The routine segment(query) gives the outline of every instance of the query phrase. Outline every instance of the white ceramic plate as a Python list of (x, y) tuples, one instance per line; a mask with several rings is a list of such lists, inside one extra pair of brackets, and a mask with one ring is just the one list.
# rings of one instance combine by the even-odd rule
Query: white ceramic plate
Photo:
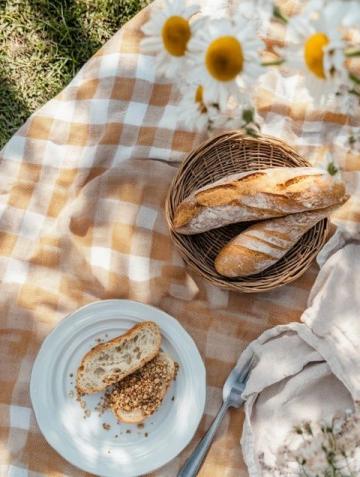
[[(108, 300), (90, 304), (78, 310), (63, 320), (44, 341), (33, 366), (30, 387), (31, 400), (41, 432), (52, 447), (68, 461), (87, 472), (109, 477), (126, 477), (142, 475), (162, 466), (179, 454), (192, 438), (198, 426), (204, 410), (206, 389), (205, 367), (193, 340), (174, 318), (155, 308), (129, 300)], [(135, 324), (145, 320), (152, 320), (160, 326), (163, 338), (162, 349), (169, 353), (180, 365), (178, 374), (159, 410), (145, 422), (144, 428), (117, 423), (111, 412), (107, 411), (101, 416), (94, 410), (102, 393), (86, 397), (87, 409), (91, 410), (91, 416), (84, 418), (84, 410), (72, 395), (74, 391), (76, 371), (83, 356), (99, 339), (108, 340), (123, 333)], [(106, 431), (102, 425), (108, 424), (112, 427)]]

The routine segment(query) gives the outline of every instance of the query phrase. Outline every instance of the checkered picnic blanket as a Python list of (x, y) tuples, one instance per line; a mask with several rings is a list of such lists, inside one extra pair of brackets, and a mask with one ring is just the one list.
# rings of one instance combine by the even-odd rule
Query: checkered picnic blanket
[[(178, 163), (202, 138), (179, 127), (175, 118), (177, 94), (171, 84), (155, 77), (153, 58), (139, 53), (140, 28), (149, 14), (145, 9), (114, 36), (82, 69), (64, 91), (35, 113), (11, 139), (0, 154), (0, 475), (19, 476), (67, 475), (74, 477), (86, 475), (62, 459), (46, 442), (39, 432), (29, 398), (29, 382), (32, 364), (43, 340), (64, 316), (86, 303), (111, 298), (127, 298), (155, 305), (176, 317), (196, 341), (207, 368), (207, 400), (204, 418), (191, 445), (172, 462), (157, 472), (156, 476), (173, 476), (209, 424), (221, 401), (221, 388), (225, 378), (246, 345), (268, 327), (298, 320), (306, 305), (308, 295), (318, 270), (316, 264), (294, 283), (269, 293), (253, 295), (231, 293), (217, 289), (187, 270), (171, 243), (164, 218), (164, 199)], [(278, 73), (270, 73), (257, 93), (258, 107), (264, 121), (263, 131), (286, 140), (315, 163), (330, 150), (336, 155), (354, 197), (336, 216), (338, 225), (355, 230), (360, 219), (359, 185), (360, 158), (349, 152), (345, 139), (354, 126), (359, 134), (360, 119), (316, 111), (310, 112), (296, 99), (296, 83), (283, 83)], [(239, 410), (229, 412), (200, 474), (209, 477), (247, 476), (239, 444), (243, 417)]]

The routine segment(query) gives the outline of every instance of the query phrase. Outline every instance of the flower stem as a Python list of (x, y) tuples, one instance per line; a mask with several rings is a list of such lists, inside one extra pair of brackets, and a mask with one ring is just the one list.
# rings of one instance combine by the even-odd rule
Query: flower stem
[(261, 65), (266, 67), (269, 66), (278, 66), (284, 63), (285, 60), (281, 59), (278, 59), (280, 60), (276, 60), (267, 62), (262, 62)]
[(353, 50), (351, 51), (346, 51), (344, 52), (345, 56), (349, 58), (353, 57), (357, 57), (360, 56), (360, 50)]
[(351, 73), (349, 73), (349, 77), (354, 83), (359, 84), (360, 84), (360, 78), (355, 75)]

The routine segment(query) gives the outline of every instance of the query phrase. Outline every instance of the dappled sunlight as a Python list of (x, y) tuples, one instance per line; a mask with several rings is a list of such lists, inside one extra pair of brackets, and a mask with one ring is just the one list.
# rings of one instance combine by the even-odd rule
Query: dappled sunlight
[[(69, 444), (73, 447), (72, 452), (80, 453), (88, 464), (94, 465), (103, 460), (110, 461), (125, 466), (129, 464), (131, 460), (128, 448), (129, 442), (131, 439), (130, 435), (125, 439), (114, 439), (114, 433), (119, 433), (123, 425), (118, 424), (113, 416), (108, 412), (101, 418), (97, 412), (93, 411), (94, 403), (98, 401), (99, 395), (91, 396), (87, 403), (87, 409), (92, 409), (91, 415), (84, 420), (84, 409), (82, 409), (79, 402), (72, 400), (66, 401), (61, 410), (59, 417), (68, 434), (63, 437), (70, 439)], [(106, 421), (111, 423), (112, 432), (105, 430), (101, 424)], [(56, 431), (50, 431), (50, 435)]]

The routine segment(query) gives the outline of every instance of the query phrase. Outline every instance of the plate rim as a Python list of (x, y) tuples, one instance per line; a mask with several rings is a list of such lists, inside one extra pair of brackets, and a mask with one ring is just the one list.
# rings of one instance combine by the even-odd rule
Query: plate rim
[[(197, 357), (198, 364), (201, 371), (201, 375), (197, 376), (197, 380), (202, 381), (201, 394), (196, 396), (199, 403), (198, 419), (192, 420), (191, 432), (180, 448), (171, 453), (163, 462), (144, 471), (145, 473), (152, 472), (162, 467), (179, 455), (192, 440), (197, 430), (204, 413), (206, 401), (206, 368), (203, 360), (195, 342), (192, 337), (176, 318), (159, 308), (155, 306), (129, 299), (107, 299), (105, 300), (96, 300), (86, 304), (65, 315), (48, 334), (43, 340), (37, 353), (34, 361), (32, 367), (29, 386), (30, 396), (30, 400), (37, 424), (43, 437), (52, 448), (62, 457), (68, 462), (81, 470), (105, 477), (115, 477), (114, 473), (109, 469), (104, 473), (93, 467), (86, 462), (84, 464), (74, 461), (73, 456), (69, 458), (61, 445), (58, 435), (53, 433), (49, 433), (49, 423), (44, 421), (45, 416), (39, 418), (40, 410), (36, 405), (36, 397), (35, 382), (38, 378), (35, 375), (37, 366), (41, 361), (41, 354), (43, 353), (49, 338), (63, 326), (67, 320), (72, 318), (85, 309), (94, 306), (112, 304), (116, 306), (124, 304), (129, 304), (149, 309), (167, 319), (171, 325), (181, 329), (184, 335), (191, 345), (194, 353)], [(144, 474), (122, 473), (122, 477), (134, 477)], [(148, 321), (141, 316), (135, 316), (140, 321)], [(119, 470), (115, 475), (119, 477)]]

